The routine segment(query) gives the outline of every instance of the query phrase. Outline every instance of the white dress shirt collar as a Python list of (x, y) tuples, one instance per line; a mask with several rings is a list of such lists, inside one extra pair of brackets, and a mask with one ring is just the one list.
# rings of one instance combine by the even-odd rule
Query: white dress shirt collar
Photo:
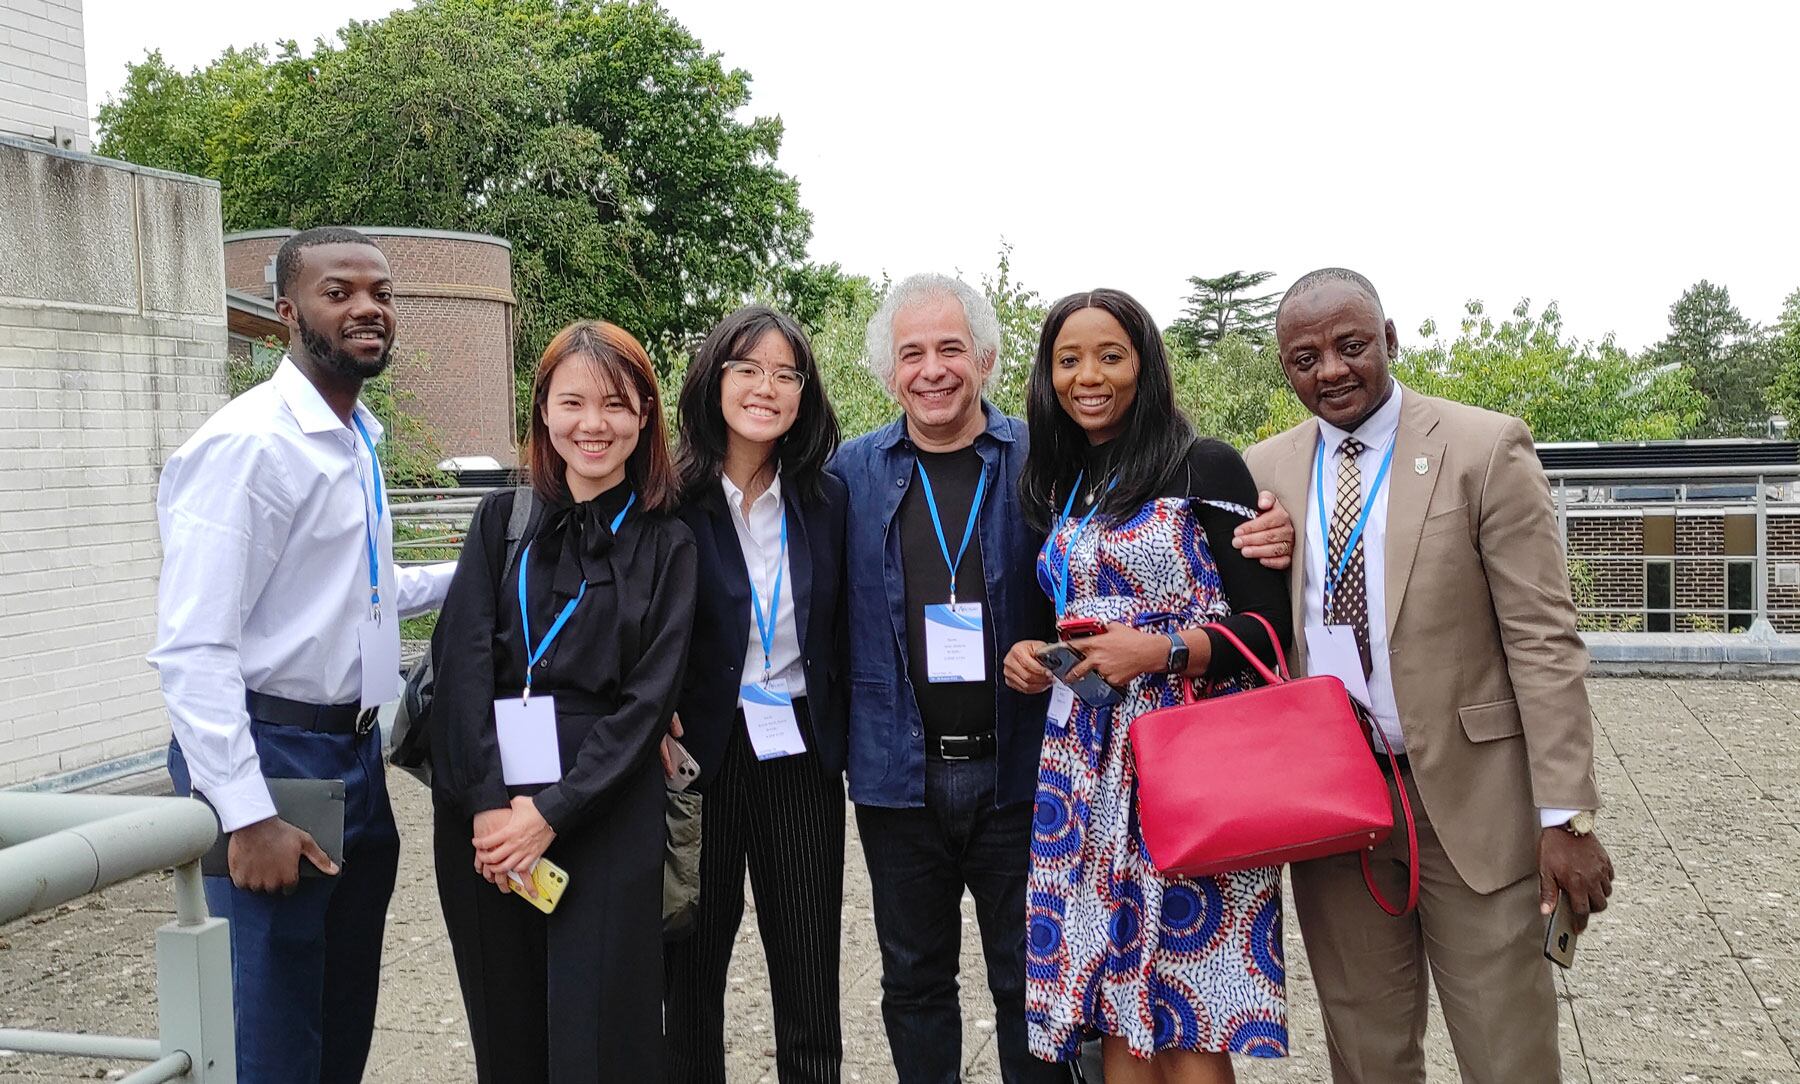
[[(291, 359), (284, 355), (273, 376), (272, 383), (303, 433), (310, 435), (328, 431), (349, 429), (326, 402), (320, 392)], [(371, 440), (379, 444), (384, 431), (379, 419), (358, 400), (353, 410), (367, 428)]]
[[(721, 482), (728, 502), (735, 516), (740, 517), (744, 516), (743, 505), (744, 491), (733, 482), (728, 475), (721, 471)], [(774, 501), (778, 506), (781, 499), (781, 475), (778, 467), (776, 473), (767, 490), (756, 499), (752, 506), (753, 511), (759, 510), (766, 502)]]
[(1369, 449), (1384, 450), (1396, 435), (1401, 413), (1402, 385), (1396, 379), (1392, 383), (1392, 392), (1384, 403), (1353, 431), (1340, 428), (1320, 418), (1319, 431), (1324, 447), (1324, 458), (1327, 464), (1333, 463), (1343, 442), (1353, 436)]

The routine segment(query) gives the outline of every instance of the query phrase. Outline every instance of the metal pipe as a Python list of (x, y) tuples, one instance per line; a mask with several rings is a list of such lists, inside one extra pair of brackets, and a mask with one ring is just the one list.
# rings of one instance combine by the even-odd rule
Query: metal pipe
[(0, 1048), (19, 1052), (96, 1058), (110, 1060), (153, 1061), (163, 1056), (159, 1040), (152, 1039), (0, 1028)]
[(208, 919), (209, 913), (204, 894), (202, 877), (199, 861), (192, 861), (175, 867), (173, 871), (174, 892), (177, 922), (180, 926), (189, 927), (200, 925)]
[(1698, 480), (1739, 479), (1747, 482), (1768, 479), (1785, 480), (1800, 479), (1800, 464), (1753, 467), (1717, 465), (1682, 467), (1592, 468), (1562, 468), (1546, 470), (1546, 477), (1553, 479), (1597, 481), (1612, 480), (1627, 482), (1650, 479)]
[(177, 1051), (160, 1058), (151, 1064), (122, 1078), (120, 1084), (164, 1084), (171, 1081), (176, 1081), (187, 1075), (192, 1068), (192, 1059), (185, 1051)]
[(66, 902), (88, 893), (146, 873), (195, 862), (212, 846), (218, 827), (214, 813), (202, 803), (186, 798), (129, 798), (0, 792), (0, 883), (0, 924)]
[(1756, 610), (1756, 623), (1761, 631), (1773, 631), (1768, 627), (1767, 588), (1768, 573), (1767, 566), (1767, 525), (1768, 521), (1767, 490), (1765, 477), (1759, 474), (1756, 485), (1755, 585), (1754, 599)]
[(1568, 520), (1567, 480), (1563, 478), (1557, 478), (1555, 491), (1560, 543), (1566, 557), (1569, 543)]

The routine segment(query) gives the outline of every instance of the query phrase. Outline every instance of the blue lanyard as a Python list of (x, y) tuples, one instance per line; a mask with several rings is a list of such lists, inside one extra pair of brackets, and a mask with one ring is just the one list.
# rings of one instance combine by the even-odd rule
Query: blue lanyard
[(985, 492), (986, 466), (984, 462), (973, 498), (959, 548), (953, 560), (950, 554), (931, 484), (922, 462), (916, 464), (923, 486), (923, 491), (940, 548), (950, 573), (950, 586), (949, 599), (951, 606), (956, 604), (956, 579), (961, 560), (971, 539)]
[(784, 506), (781, 519), (778, 569), (766, 615), (760, 605), (754, 577), (750, 577), (750, 586), (752, 607), (760, 638), (764, 659), (763, 683), (766, 688), (771, 678), (771, 661), (780, 593), (785, 572), (788, 535), (788, 524)]
[[(559, 634), (584, 596), (587, 585), (585, 580), (581, 583), (576, 596), (565, 605), (537, 647), (532, 650), (527, 591), (529, 553), (534, 541), (525, 546), (519, 557), (519, 603), (524, 641), (528, 652), (522, 699), (529, 699), (533, 670)], [(632, 492), (626, 504), (611, 522), (610, 528), (615, 534), (636, 500)]]
[[(1052, 556), (1052, 567), (1055, 578), (1055, 593), (1056, 615), (1059, 621), (1063, 618), (1066, 609), (1070, 582), (1070, 564), (1075, 543), (1100, 507), (1101, 500), (1097, 499), (1081, 519), (1065, 544), (1061, 562), (1058, 566)], [(1084, 469), (1078, 475), (1065, 502), (1062, 512), (1047, 542), (1053, 555), (1056, 536), (1070, 517), (1072, 506), (1085, 475)], [(1108, 493), (1117, 482), (1116, 477), (1108, 487)]]
[(369, 512), (371, 504), (369, 490), (359, 466), (357, 477), (362, 495), (367, 549), (371, 616), (376, 623), (380, 623), (379, 562), (375, 528), (380, 524), (385, 511), (385, 501), (381, 471), (374, 442), (359, 415), (352, 413), (352, 420), (368, 451), (373, 475), (373, 505), (375, 510), (372, 519)]
[[(1389, 471), (1397, 443), (1396, 439), (1391, 439), (1377, 474), (1367, 496), (1361, 513), (1341, 553), (1334, 569), (1328, 567), (1322, 594), (1322, 612), (1329, 613), (1331, 597), (1364, 531), (1377, 497)], [(1325, 542), (1326, 558), (1329, 562), (1329, 521), (1326, 516), (1323, 492), (1324, 444), (1322, 438), (1316, 447), (1315, 487), (1321, 535)]]

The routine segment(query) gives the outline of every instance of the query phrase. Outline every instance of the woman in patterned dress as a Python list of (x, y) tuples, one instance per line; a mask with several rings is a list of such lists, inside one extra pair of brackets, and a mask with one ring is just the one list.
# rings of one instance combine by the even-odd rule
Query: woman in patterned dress
[[(1231, 545), (1232, 528), (1255, 513), (1256, 489), (1240, 456), (1222, 441), (1197, 439), (1176, 405), (1163, 343), (1148, 312), (1123, 292), (1098, 290), (1062, 299), (1047, 317), (1027, 389), (1031, 450), (1019, 487), (1027, 514), (1050, 532), (1039, 562), (1039, 580), (1065, 617), (1098, 619), (1106, 630), (1076, 643), (1085, 657), (1069, 679), (1093, 669), (1124, 694), (1113, 707), (1094, 707), (1059, 690), (1053, 696), (1040, 763), (1028, 897), (1027, 1016), (1032, 1052), (1047, 1061), (1070, 1060), (1084, 1039), (1100, 1036), (1108, 1081), (1232, 1082), (1231, 1053), (1282, 1057), (1287, 1043), (1279, 870), (1270, 868), (1197, 879), (1163, 876), (1149, 861), (1137, 823), (1135, 771), (1127, 738), (1130, 722), (1146, 711), (1179, 701), (1176, 673), (1215, 688), (1241, 679), (1247, 663), (1223, 637), (1200, 626), (1218, 620), (1273, 665), (1269, 636), (1252, 612), (1268, 620), (1285, 644), (1291, 623), (1285, 578), (1240, 555)], [(1013, 646), (1004, 664), (1007, 682), (1024, 693), (1051, 688), (1051, 676), (1036, 659), (1044, 644), (1030, 640)]]

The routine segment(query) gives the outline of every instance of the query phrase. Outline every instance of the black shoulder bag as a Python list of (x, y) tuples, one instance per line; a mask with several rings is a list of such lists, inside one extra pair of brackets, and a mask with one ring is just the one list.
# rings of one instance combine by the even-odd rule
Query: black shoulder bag
[[(432, 654), (429, 648), (407, 674), (404, 690), (391, 725), (390, 738), (391, 744), (390, 763), (414, 776), (427, 786), (431, 785), (432, 770), (430, 726), (435, 680)], [(534, 493), (530, 486), (517, 486), (506, 533), (506, 557), (498, 583), (503, 583), (515, 560), (534, 508)]]

